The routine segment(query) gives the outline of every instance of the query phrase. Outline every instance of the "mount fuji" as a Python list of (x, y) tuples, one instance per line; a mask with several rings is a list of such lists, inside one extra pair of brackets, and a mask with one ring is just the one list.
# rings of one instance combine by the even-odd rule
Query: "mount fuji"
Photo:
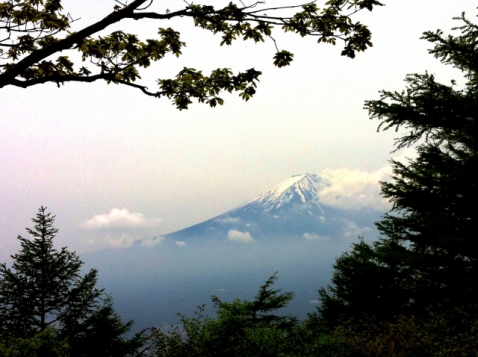
[(165, 239), (179, 242), (198, 241), (221, 240), (226, 239), (247, 242), (251, 242), (255, 240), (286, 239), (311, 239), (315, 240), (328, 239), (338, 239), (352, 235), (357, 235), (373, 230), (373, 222), (379, 218), (377, 212), (371, 209), (351, 210), (337, 209), (320, 202), (319, 192), (331, 184), (314, 174), (304, 174), (302, 175), (295, 175), (272, 188), (265, 193), (252, 200), (218, 216), (181, 230), (164, 235)]
[[(137, 329), (178, 323), (177, 311), (191, 317), (197, 306), (209, 302), (212, 294), (225, 301), (237, 298), (250, 299), (254, 297), (259, 286), (275, 272), (279, 272), (277, 286), (285, 291), (294, 291), (296, 297), (284, 311), (302, 319), (316, 308), (319, 287), (329, 285), (335, 259), (350, 248), (361, 234), (368, 240), (378, 237), (373, 223), (379, 219), (380, 212), (369, 209), (338, 209), (321, 201), (321, 194), (330, 184), (323, 178), (312, 174), (294, 175), (256, 198), (225, 213), (184, 229), (164, 235), (138, 241), (129, 248), (111, 248), (82, 255), (86, 268), (96, 268), (99, 272), (99, 285), (114, 296), (115, 308), (125, 319), (134, 319)], [(210, 306), (207, 314), (215, 314)]]

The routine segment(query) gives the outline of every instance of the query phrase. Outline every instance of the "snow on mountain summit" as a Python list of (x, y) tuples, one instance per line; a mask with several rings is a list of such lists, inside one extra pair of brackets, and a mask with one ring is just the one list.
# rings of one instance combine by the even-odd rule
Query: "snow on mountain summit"
[(291, 196), (295, 193), (300, 196), (301, 202), (305, 203), (307, 201), (306, 194), (309, 193), (316, 193), (316, 185), (319, 179), (316, 175), (307, 174), (303, 175), (295, 175), (274, 187), (270, 190), (252, 201), (267, 202), (275, 203), (277, 209), (281, 205), (283, 200), (289, 200)]
[(327, 184), (315, 174), (304, 174), (302, 175), (295, 175), (277, 185), (268, 191), (249, 202), (232, 211), (244, 213), (270, 213), (274, 210), (278, 210), (286, 206), (290, 206), (294, 205), (298, 206), (311, 205), (323, 211), (319, 203), (319, 198), (317, 193), (320, 188)]

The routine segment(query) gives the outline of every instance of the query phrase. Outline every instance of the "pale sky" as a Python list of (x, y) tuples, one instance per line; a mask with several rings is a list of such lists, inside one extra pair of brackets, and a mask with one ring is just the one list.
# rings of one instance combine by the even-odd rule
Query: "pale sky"
[[(341, 47), (315, 43), (314, 38), (304, 39), (297, 35), (274, 33), (279, 47), (296, 54), (290, 67), (280, 69), (273, 67), (274, 44), (269, 41), (259, 44), (238, 41), (231, 47), (219, 47), (220, 37), (193, 27), (190, 20), (154, 22), (124, 22), (106, 32), (120, 29), (141, 34), (142, 38), (154, 37), (158, 27), (172, 27), (182, 33), (182, 40), (188, 44), (180, 58), (170, 57), (141, 72), (144, 82), (154, 89), (155, 79), (173, 77), (184, 66), (210, 71), (221, 66), (238, 71), (253, 67), (262, 72), (256, 96), (246, 103), (235, 95), (224, 94), (225, 106), (212, 109), (205, 105), (193, 103), (187, 111), (179, 111), (166, 99), (156, 100), (134, 89), (101, 83), (87, 84), (66, 84), (60, 88), (49, 83), (28, 89), (2, 88), (0, 123), (0, 261), (20, 249), (15, 236), (23, 235), (42, 204), (57, 216), (56, 225), (60, 230), (56, 242), (80, 253), (168, 233), (211, 218), (248, 201), (295, 174), (312, 173), (323, 174), (336, 179), (335, 189), (355, 193), (350, 202), (359, 205), (360, 190), (372, 190), (387, 172), (388, 161), (392, 156), (394, 133), (376, 133), (377, 122), (369, 120), (363, 106), (364, 100), (379, 99), (378, 90), (403, 90), (405, 74), (430, 72), (447, 84), (452, 78), (460, 79), (459, 72), (443, 65), (426, 52), (432, 46), (419, 38), (424, 31), (442, 29), (447, 33), (460, 23), (451, 20), (465, 10), (471, 20), (475, 19), (477, 2), (472, 0), (384, 0), (386, 6), (358, 16), (372, 30), (374, 47), (352, 59), (340, 57)], [(78, 19), (73, 28), (80, 28), (107, 15), (114, 5), (114, 0), (64, 1), (64, 9)], [(184, 2), (155, 0), (155, 5), (159, 11), (178, 9)], [(384, 209), (378, 198), (365, 204)], [(268, 4), (286, 4), (286, 0), (269, 0)], [(226, 2), (214, 1), (217, 6)]]

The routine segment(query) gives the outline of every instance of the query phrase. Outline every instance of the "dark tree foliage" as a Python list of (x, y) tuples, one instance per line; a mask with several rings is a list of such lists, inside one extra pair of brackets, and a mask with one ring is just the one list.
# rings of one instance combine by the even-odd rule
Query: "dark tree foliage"
[(132, 319), (125, 324), (113, 308), (113, 300), (109, 295), (96, 302), (94, 310), (77, 329), (74, 328), (66, 330), (63, 335), (69, 343), (70, 351), (69, 357), (73, 357), (136, 356), (140, 356), (146, 339), (141, 332), (129, 338), (122, 337), (129, 332), (133, 325)]
[(462, 86), (440, 84), (430, 73), (409, 75), (406, 79), (407, 87), (403, 92), (381, 92), (381, 100), (365, 102), (371, 118), (380, 120), (379, 130), (396, 129), (408, 130), (396, 141), (396, 149), (417, 145), (418, 157), (405, 164), (392, 160), (393, 175), (392, 181), (382, 183), (382, 194), (393, 203), (393, 207), (377, 225), (382, 238), (373, 244), (361, 243), (354, 245), (353, 251), (340, 257), (336, 263), (332, 288), (320, 290), (322, 305), (319, 309), (323, 321), (330, 326), (335, 326), (341, 321), (366, 315), (385, 320), (402, 313), (425, 316), (430, 307), (448, 310), (463, 308), (471, 320), (478, 317), (478, 249), (476, 229), (478, 221), (478, 211), (475, 206), (478, 199), (476, 172), (478, 165), (477, 145), (478, 135), (478, 53), (476, 46), (478, 39), (478, 27), (462, 16), (459, 36), (446, 36), (440, 31), (424, 33), (423, 38), (435, 46), (429, 51), (443, 62), (461, 70), (467, 82)]
[(474, 356), (478, 355), (478, 320), (470, 319), (467, 313), (458, 309), (446, 312), (430, 311), (426, 319), (418, 319), (414, 316), (400, 315), (390, 321), (385, 322), (370, 318), (363, 318), (360, 322), (360, 330), (356, 324), (345, 323), (336, 328), (330, 335), (334, 343), (330, 345), (339, 353), (328, 354), (327, 352), (316, 355), (325, 356), (337, 356), (398, 357), (433, 357), (442, 356), (451, 357)]
[(255, 297), (253, 301), (244, 301), (236, 300), (231, 303), (222, 301), (216, 296), (212, 296), (212, 301), (218, 313), (219, 318), (223, 317), (226, 318), (231, 315), (236, 315), (240, 317), (249, 324), (254, 325), (262, 325), (266, 326), (272, 324), (280, 324), (288, 319), (285, 317), (271, 313), (286, 306), (293, 299), (294, 295), (292, 292), (287, 292), (281, 293), (281, 289), (272, 289), (273, 285), (277, 278), (277, 272), (261, 286), (258, 293)]
[[(159, 27), (158, 36), (141, 41), (137, 35), (123, 31), (115, 31), (108, 35), (97, 35), (111, 25), (130, 19), (140, 21), (148, 19), (169, 25), (173, 19), (188, 18), (199, 28), (222, 36), (221, 45), (231, 45), (236, 39), (251, 40), (257, 43), (269, 39), (274, 43), (276, 50), (273, 60), (274, 65), (278, 67), (288, 66), (293, 59), (293, 54), (286, 50), (280, 50), (271, 34), (279, 28), (285, 32), (292, 32), (302, 36), (316, 36), (319, 42), (334, 44), (339, 40), (344, 46), (342, 55), (353, 58), (356, 52), (363, 51), (371, 46), (371, 33), (365, 25), (352, 21), (352, 16), (359, 11), (381, 5), (378, 0), (329, 0), (321, 10), (314, 1), (300, 5), (266, 6), (264, 1), (253, 2), (246, 5), (244, 1), (232, 2), (221, 8), (206, 4), (186, 3), (183, 9), (173, 12), (154, 6), (162, 2), (151, 0), (136, 0), (129, 2), (111, 1), (112, 12), (96, 23), (87, 25), (77, 32), (69, 32), (71, 23), (78, 20), (63, 10), (62, 0), (5, 0), (0, 2), (0, 87), (13, 86), (24, 88), (50, 82), (60, 85), (66, 82), (93, 82), (98, 80), (133, 87), (150, 96), (170, 98), (178, 109), (186, 109), (194, 98), (213, 107), (224, 102), (219, 93), (237, 91), (245, 101), (254, 95), (257, 81), (261, 73), (253, 68), (234, 74), (229, 68), (219, 68), (206, 75), (202, 71), (186, 67), (178, 73), (174, 79), (158, 79), (159, 90), (150, 91), (147, 86), (135, 83), (140, 78), (139, 69), (148, 67), (168, 55), (180, 56), (182, 48), (186, 45), (180, 38), (180, 33), (169, 27)], [(83, 61), (82, 65), (75, 63), (70, 54), (79, 53)]]
[[(320, 321), (326, 325), (317, 327), (325, 331), (338, 325), (345, 319), (353, 319), (358, 322), (364, 317), (364, 313), (380, 319), (386, 319), (387, 317), (403, 313), (409, 305), (408, 287), (403, 284), (408, 284), (407, 279), (409, 270), (401, 266), (401, 262), (393, 261), (393, 257), (389, 256), (389, 250), (391, 242), (383, 242), (371, 246), (362, 240), (355, 244), (352, 251), (346, 253), (339, 257), (334, 265), (334, 272), (332, 280), (333, 285), (327, 290), (322, 288), (319, 292), (321, 302), (320, 313)], [(388, 264), (383, 264), (385, 259)]]
[(32, 220), (35, 224), (33, 229), (27, 228), (27, 232), (31, 235), (32, 239), (18, 237), (22, 248), (19, 253), (12, 255), (13, 263), (11, 269), (6, 267), (6, 263), (0, 264), (0, 314), (2, 335), (12, 335), (16, 337), (27, 337), (42, 331), (48, 326), (58, 326), (61, 330), (72, 322), (81, 320), (91, 312), (96, 301), (103, 292), (95, 287), (97, 276), (97, 270), (92, 270), (82, 277), (79, 273), (82, 263), (77, 255), (64, 248), (58, 251), (53, 246), (53, 240), (58, 230), (53, 227), (55, 216), (45, 212), (46, 208), (41, 207), (36, 217)]
[(205, 307), (201, 307), (195, 318), (181, 317), (182, 327), (166, 333), (158, 329), (153, 329), (150, 350), (153, 356), (161, 357), (184, 356), (238, 356), (265, 356), (295, 355), (293, 352), (304, 347), (301, 342), (302, 332), (299, 322), (293, 317), (277, 315), (275, 311), (287, 305), (293, 297), (293, 293), (289, 292), (281, 293), (281, 289), (273, 289), (274, 282), (277, 278), (273, 274), (260, 288), (258, 293), (252, 301), (237, 299), (231, 302), (223, 302), (213, 295), (212, 299), (217, 313), (217, 319), (204, 317), (202, 312)]
[[(103, 291), (96, 288), (97, 278), (97, 271), (93, 269), (81, 277), (80, 270), (83, 263), (75, 253), (63, 248), (56, 250), (52, 243), (58, 230), (53, 225), (56, 217), (46, 212), (46, 208), (41, 207), (36, 217), (32, 219), (35, 225), (32, 229), (27, 228), (27, 232), (31, 235), (31, 239), (18, 237), (22, 248), (19, 253), (12, 255), (13, 263), (10, 269), (5, 263), (0, 264), (0, 343), (12, 346), (24, 344), (34, 346), (39, 342), (41, 348), (52, 348), (64, 350), (64, 345), (68, 347), (68, 356), (120, 356), (129, 354), (142, 346), (142, 338), (139, 334), (128, 340), (121, 336), (130, 330), (132, 322), (123, 323), (112, 307), (111, 296), (103, 297)], [(54, 336), (55, 344), (45, 343), (51, 340)]]
[(47, 327), (45, 330), (36, 334), (31, 338), (11, 338), (6, 344), (0, 343), (0, 357), (69, 357), (69, 348), (67, 344), (64, 340), (60, 339), (56, 331), (51, 327)]

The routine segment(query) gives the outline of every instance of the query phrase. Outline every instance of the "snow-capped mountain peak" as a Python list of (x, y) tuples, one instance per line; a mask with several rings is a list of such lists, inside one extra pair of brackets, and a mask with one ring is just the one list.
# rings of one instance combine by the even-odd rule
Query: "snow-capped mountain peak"
[(238, 207), (203, 222), (166, 235), (161, 238), (182, 242), (192, 239), (219, 240), (226, 240), (246, 242), (251, 242), (257, 239), (292, 239), (322, 240), (332, 237), (339, 237), (344, 236), (344, 227), (362, 227), (371, 225), (375, 218), (367, 212), (341, 211), (320, 202), (319, 194), (323, 188), (328, 186), (329, 182), (324, 179), (313, 174), (303, 174), (293, 176), (275, 186), (268, 191), (252, 200)]
[(310, 174), (306, 174), (304, 175), (295, 175), (275, 186), (265, 193), (251, 201), (249, 203), (257, 202), (269, 206), (273, 206), (274, 208), (278, 208), (284, 204), (289, 202), (296, 194), (301, 203), (305, 203), (309, 201), (317, 201), (317, 186), (320, 180), (316, 175)]
[(257, 212), (260, 206), (262, 211), (267, 212), (279, 209), (285, 205), (296, 204), (311, 204), (320, 208), (319, 199), (317, 193), (319, 188), (325, 184), (317, 175), (311, 174), (304, 174), (302, 175), (295, 175), (279, 184), (260, 196), (236, 209), (237, 210), (249, 211), (251, 209)]

